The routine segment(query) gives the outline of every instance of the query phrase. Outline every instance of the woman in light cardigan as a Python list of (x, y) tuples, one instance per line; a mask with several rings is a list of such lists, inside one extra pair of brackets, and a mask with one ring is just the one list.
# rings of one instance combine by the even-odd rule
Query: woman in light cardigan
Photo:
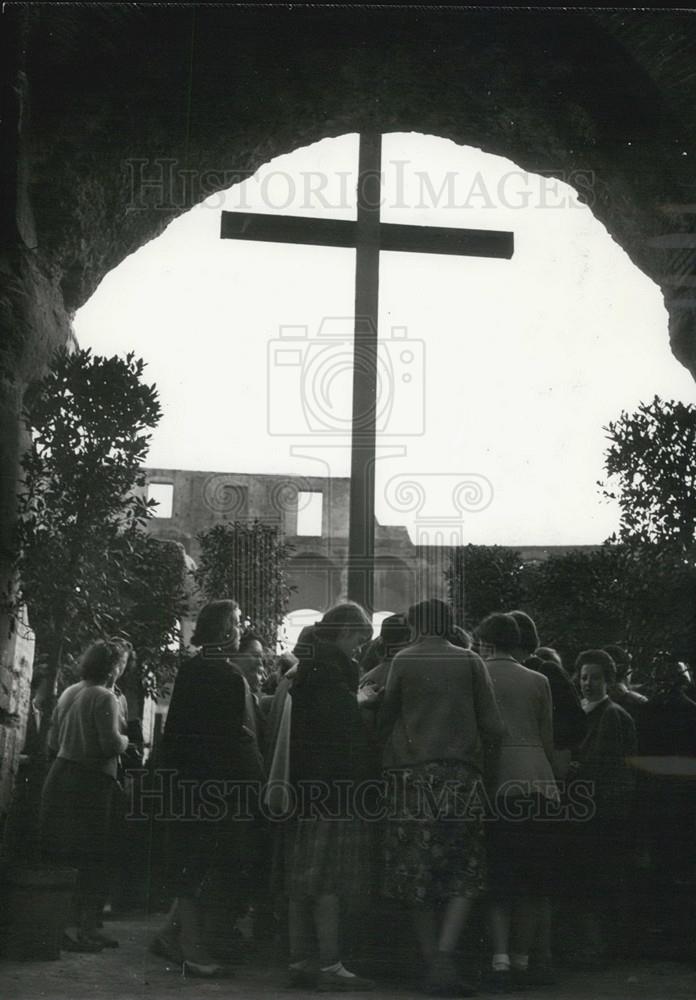
[(108, 838), (119, 756), (128, 748), (128, 737), (122, 733), (119, 704), (112, 688), (125, 667), (129, 651), (121, 642), (97, 641), (89, 648), (82, 659), (82, 680), (66, 689), (59, 698), (52, 720), (48, 743), (49, 750), (56, 755), (43, 787), (40, 821), (42, 852), (47, 861), (77, 868), (78, 879), (74, 901), (75, 921), (66, 931), (63, 947), (73, 951), (98, 951), (108, 943), (116, 943), (98, 935), (98, 921), (108, 883)]
[(476, 636), (488, 669), (505, 727), (501, 748), (495, 785), (495, 820), (488, 832), (490, 889), (489, 926), (493, 951), (491, 987), (500, 992), (527, 985), (529, 953), (541, 914), (542, 900), (548, 893), (548, 848), (553, 827), (547, 827), (543, 819), (553, 820), (548, 806), (556, 807), (559, 797), (552, 766), (553, 752), (553, 719), (551, 694), (548, 680), (542, 675), (521, 665), (514, 657), (521, 646), (519, 626), (511, 615), (491, 614), (479, 625)]
[[(415, 641), (395, 656), (389, 673), (379, 725), (385, 742), (383, 765), (390, 778), (388, 784), (389, 806), (385, 834), (385, 894), (410, 908), (427, 971), (426, 989), (433, 993), (462, 996), (473, 993), (473, 986), (461, 980), (453, 958), (460, 934), (478, 895), (485, 889), (486, 865), (483, 821), (476, 804), (484, 776), (484, 745), (495, 744), (503, 729), (488, 673), (479, 656), (448, 641), (453, 632), (451, 610), (442, 601), (430, 600), (411, 607), (408, 614)], [(421, 813), (428, 803), (422, 789), (427, 788), (438, 809)], [(441, 920), (436, 920), (437, 906), (444, 908)]]

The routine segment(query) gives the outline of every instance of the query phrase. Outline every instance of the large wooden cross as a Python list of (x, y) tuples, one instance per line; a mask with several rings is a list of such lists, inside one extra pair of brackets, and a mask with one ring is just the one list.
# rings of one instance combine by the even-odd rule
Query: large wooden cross
[(355, 337), (354, 341), (349, 532), (348, 598), (362, 605), (369, 613), (373, 613), (374, 576), (375, 490), (379, 258), (380, 250), (473, 256), (510, 259), (514, 249), (514, 238), (511, 232), (388, 224), (380, 221), (381, 180), (381, 134), (362, 133), (360, 139), (356, 221), (222, 211), (221, 237), (257, 241), (352, 248), (356, 250), (355, 305)]

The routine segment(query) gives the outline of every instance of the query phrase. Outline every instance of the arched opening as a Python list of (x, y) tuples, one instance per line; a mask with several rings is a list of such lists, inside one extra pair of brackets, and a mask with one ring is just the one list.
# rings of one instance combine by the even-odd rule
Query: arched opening
[[(575, 178), (576, 188), (527, 171), (506, 158), (429, 135), (394, 133), (383, 137), (383, 220), (513, 231), (517, 247), (512, 261), (383, 252), (380, 266), (381, 404), (390, 418), (380, 429), (379, 446), (401, 445), (402, 450), (377, 466), (377, 516), (382, 524), (408, 526), (412, 543), (433, 544), (456, 537), (483, 544), (599, 544), (615, 529), (615, 510), (600, 502), (595, 483), (601, 477), (605, 423), (654, 393), (689, 399), (694, 384), (667, 349), (667, 316), (659, 289), (635, 268), (577, 193), (597, 211), (602, 209), (592, 179)], [(222, 206), (271, 213), (348, 219), (355, 217), (356, 134), (346, 134), (277, 158), (248, 180), (206, 200), (110, 274), (75, 322), (80, 340), (106, 352), (142, 343), (168, 413), (153, 441), (153, 463), (163, 468), (197, 467), (255, 474), (284, 472), (331, 477), (348, 475), (354, 252), (346, 248), (237, 243), (218, 239)], [(308, 606), (326, 607), (340, 590), (329, 567), (296, 564)], [(490, 503), (461, 507), (453, 477), (473, 475), (490, 494)], [(416, 476), (423, 500), (411, 506), (402, 481)], [(295, 359), (292, 364), (278, 361), (290, 341)], [(393, 606), (392, 580), (381, 606)], [(337, 534), (346, 526), (334, 518)]]
[(292, 650), (296, 644), (298, 640), (303, 628), (312, 625), (321, 618), (322, 612), (318, 610), (304, 607), (292, 611), (286, 616), (281, 633), (281, 641), (283, 646), (287, 649)]

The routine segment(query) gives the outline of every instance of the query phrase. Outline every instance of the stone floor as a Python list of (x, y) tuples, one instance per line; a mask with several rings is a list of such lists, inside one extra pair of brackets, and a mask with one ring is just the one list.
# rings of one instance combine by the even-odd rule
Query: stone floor
[[(58, 962), (0, 962), (0, 999), (5, 1000), (134, 1000), (144, 998), (155, 1000), (173, 1000), (180, 997), (210, 998), (223, 997), (257, 1000), (296, 996), (283, 988), (283, 969), (270, 958), (258, 958), (239, 968), (233, 978), (209, 981), (183, 978), (179, 969), (147, 952), (146, 943), (162, 919), (158, 916), (148, 920), (144, 918), (109, 922), (108, 931), (120, 940), (121, 947), (94, 955), (65, 954)], [(688, 965), (674, 962), (635, 961), (615, 964), (607, 970), (590, 972), (568, 971), (562, 975), (562, 986), (526, 993), (527, 1000), (540, 1000), (545, 997), (561, 1000), (598, 1000), (603, 997), (622, 1000), (677, 1000), (696, 997), (696, 970)], [(416, 990), (383, 983), (373, 997), (378, 1000), (419, 996)]]

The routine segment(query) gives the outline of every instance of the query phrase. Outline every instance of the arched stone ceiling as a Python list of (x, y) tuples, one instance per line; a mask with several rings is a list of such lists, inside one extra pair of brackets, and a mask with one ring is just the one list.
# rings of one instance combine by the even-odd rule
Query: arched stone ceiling
[[(25, 24), (29, 199), (36, 225), (38, 262), (58, 284), (69, 312), (83, 304), (106, 272), (203, 197), (253, 173), (262, 162), (322, 138), (369, 128), (434, 134), (510, 158), (526, 170), (550, 174), (587, 191), (591, 209), (638, 266), (662, 287), (671, 316), (670, 333), (675, 354), (696, 371), (694, 316), (688, 297), (694, 271), (689, 235), (692, 197), (696, 94), (696, 29), (687, 13), (443, 9), (147, 7), (88, 9), (39, 7), (28, 11)], [(139, 183), (161, 175), (165, 182), (157, 188)]]

